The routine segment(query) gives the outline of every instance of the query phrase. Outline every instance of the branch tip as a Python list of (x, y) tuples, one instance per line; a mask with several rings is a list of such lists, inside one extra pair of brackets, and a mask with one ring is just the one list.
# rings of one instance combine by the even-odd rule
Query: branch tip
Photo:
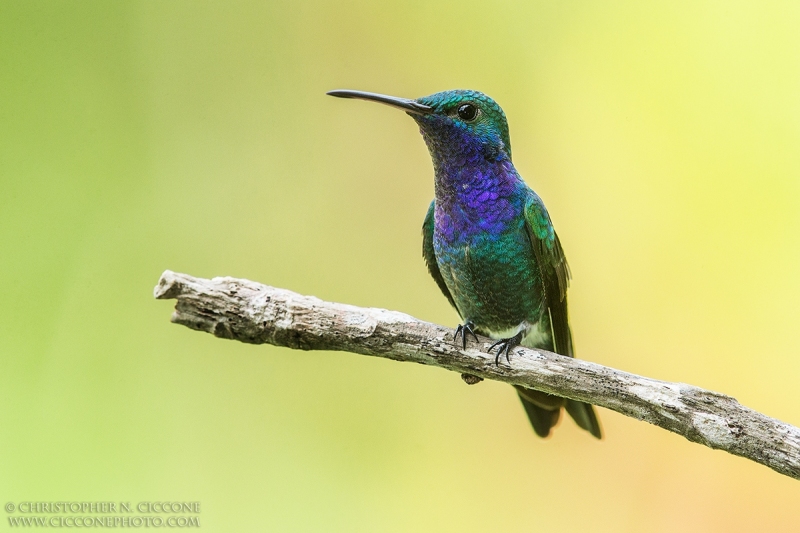
[(175, 299), (182, 293), (182, 284), (177, 274), (170, 270), (165, 270), (162, 274), (157, 285), (154, 289), (154, 295), (155, 299)]

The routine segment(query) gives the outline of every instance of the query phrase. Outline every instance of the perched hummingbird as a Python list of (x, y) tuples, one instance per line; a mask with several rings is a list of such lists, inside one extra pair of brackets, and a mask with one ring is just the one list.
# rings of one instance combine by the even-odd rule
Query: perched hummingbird
[[(570, 276), (569, 267), (547, 211), (540, 197), (526, 185), (513, 165), (507, 120), (503, 110), (488, 96), (473, 90), (446, 91), (413, 100), (359, 91), (337, 90), (327, 93), (332, 96), (375, 101), (403, 110), (415, 120), (430, 152), (435, 172), (435, 198), (431, 203), (423, 224), (423, 256), (431, 275), (463, 321), (456, 331), (465, 348), (468, 335), (482, 334), (498, 341), (489, 350), (497, 348), (496, 364), (517, 345), (551, 351), (573, 357), (572, 337), (568, 319), (566, 292)], [(559, 419), (563, 406), (580, 427), (601, 439), (599, 423), (592, 405), (517, 386), (517, 391), (534, 430), (540, 437), (546, 437)]]

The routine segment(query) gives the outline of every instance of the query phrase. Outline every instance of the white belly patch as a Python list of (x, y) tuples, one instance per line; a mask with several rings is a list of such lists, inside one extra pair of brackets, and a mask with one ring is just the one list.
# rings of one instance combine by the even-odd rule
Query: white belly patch
[(487, 331), (489, 337), (497, 340), (510, 338), (522, 331), (527, 331), (524, 336), (520, 344), (525, 347), (532, 348), (538, 348), (549, 344), (551, 340), (551, 331), (549, 327), (545, 327), (544, 320), (532, 325), (527, 322), (523, 322), (516, 327), (501, 331)]

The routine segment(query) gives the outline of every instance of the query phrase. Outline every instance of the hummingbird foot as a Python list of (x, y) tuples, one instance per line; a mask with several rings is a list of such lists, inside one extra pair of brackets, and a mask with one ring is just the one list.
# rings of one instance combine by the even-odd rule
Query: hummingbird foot
[(519, 345), (523, 337), (523, 333), (520, 332), (510, 338), (502, 339), (496, 342), (489, 347), (488, 352), (489, 354), (495, 347), (499, 347), (498, 351), (496, 355), (495, 363), (499, 366), (502, 354), (505, 352), (507, 363), (510, 363), (510, 351), (514, 348)]
[(463, 325), (459, 325), (456, 330), (453, 340), (456, 343), (460, 334), (462, 338), (462, 349), (466, 349), (467, 343), (467, 336), (471, 335), (477, 343), (479, 340), (476, 334), (473, 329), (474, 327), (474, 323), (470, 321), (466, 321)]

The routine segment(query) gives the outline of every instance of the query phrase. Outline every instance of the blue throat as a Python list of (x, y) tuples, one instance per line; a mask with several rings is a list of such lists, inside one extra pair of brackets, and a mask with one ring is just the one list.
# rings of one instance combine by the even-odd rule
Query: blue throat
[(439, 238), (449, 244), (460, 244), (478, 235), (490, 238), (502, 234), (517, 222), (521, 212), (524, 195), (519, 194), (528, 188), (515, 170), (510, 158), (502, 148), (503, 144), (495, 138), (482, 138), (469, 131), (466, 127), (459, 127), (433, 117), (414, 117), (420, 125), (421, 132), (431, 154), (435, 173), (435, 195), (436, 201), (435, 224)]

